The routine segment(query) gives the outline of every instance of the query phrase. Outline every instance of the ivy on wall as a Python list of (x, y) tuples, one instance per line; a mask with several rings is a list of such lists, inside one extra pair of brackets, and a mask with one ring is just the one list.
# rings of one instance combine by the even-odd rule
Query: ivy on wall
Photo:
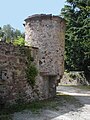
[(34, 59), (35, 58), (31, 57), (31, 48), (29, 48), (25, 50), (25, 52), (27, 56), (27, 65), (26, 74), (28, 83), (33, 87), (35, 84), (35, 79), (38, 74), (38, 71), (36, 67), (33, 63)]

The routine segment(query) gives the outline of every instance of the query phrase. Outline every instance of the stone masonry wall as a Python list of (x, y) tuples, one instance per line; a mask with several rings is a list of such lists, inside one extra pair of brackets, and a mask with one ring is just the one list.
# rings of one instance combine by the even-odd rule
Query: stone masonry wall
[[(44, 82), (42, 80), (38, 79), (39, 75), (37, 77), (36, 80), (36, 83), (33, 89), (27, 81), (26, 73), (27, 65), (27, 55), (25, 54), (25, 50), (30, 48), (26, 47), (16, 47), (11, 44), (3, 43), (5, 42), (0, 42), (0, 104), (5, 103), (25, 102), (34, 101), (32, 100), (41, 99), (46, 99), (47, 93), (45, 94), (44, 90), (42, 93), (43, 86), (44, 88)], [(38, 49), (36, 48), (32, 48), (31, 51), (31, 53), (34, 58), (34, 65), (35, 63), (38, 69)], [(46, 89), (45, 90), (46, 92)]]
[(47, 75), (51, 75), (59, 77), (58, 79), (63, 75), (64, 69), (64, 46), (65, 40), (64, 42), (65, 32), (65, 21), (61, 18), (57, 16), (47, 15), (42, 14), (40, 15), (36, 15), (28, 17), (25, 21), (25, 37), (26, 45), (36, 47), (39, 49), (39, 56), (40, 54), (39, 61), (39, 69), (42, 74)]

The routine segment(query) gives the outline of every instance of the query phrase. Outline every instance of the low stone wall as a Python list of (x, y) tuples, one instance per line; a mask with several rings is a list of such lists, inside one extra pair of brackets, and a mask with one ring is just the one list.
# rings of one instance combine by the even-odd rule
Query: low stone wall
[[(3, 43), (5, 42), (0, 42), (0, 95), (4, 101), (5, 102), (14, 102), (18, 100), (19, 99), (23, 99), (20, 97), (27, 97), (26, 96), (26, 95), (24, 96), (25, 93), (27, 89), (31, 89), (27, 82), (26, 77), (26, 73), (25, 73), (27, 58), (24, 52), (24, 48), (16, 47), (11, 44)], [(28, 98), (24, 98), (26, 99)]]
[(25, 50), (31, 50), (31, 54), (34, 59), (33, 64), (35, 64), (39, 72), (39, 56), (38, 49), (33, 47), (34, 48), (25, 47), (13, 46), (12, 44), (8, 44), (3, 42), (0, 42), (0, 103), (1, 105), (11, 103), (9, 104), (25, 102), (30, 102), (36, 100), (41, 100), (49, 98), (54, 96), (56, 92), (55, 77), (45, 76), (43, 76), (38, 73), (38, 76), (36, 78), (34, 87), (31, 86), (27, 81), (26, 71), (27, 67), (27, 53), (26, 55)]
[(77, 71), (74, 71), (70, 72), (64, 72), (63, 78), (61, 80), (59, 84), (62, 85), (90, 85), (86, 79), (83, 71), (79, 71), (75, 72)]

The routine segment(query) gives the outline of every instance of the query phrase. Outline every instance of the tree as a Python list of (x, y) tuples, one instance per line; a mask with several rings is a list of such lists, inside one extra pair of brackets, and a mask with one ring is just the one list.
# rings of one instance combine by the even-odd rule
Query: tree
[[(63, 16), (66, 21), (66, 36), (65, 41), (66, 39), (65, 52), (65, 65), (66, 69), (71, 70), (86, 70), (84, 69), (89, 68), (90, 64), (90, 0), (68, 0), (66, 1), (67, 3), (61, 11), (61, 15)], [(88, 61), (88, 64), (85, 64), (86, 61)], [(84, 66), (87, 65), (89, 66)]]
[(5, 34), (6, 39), (8, 42), (12, 42), (14, 40), (14, 36), (15, 30), (11, 25), (7, 24), (8, 25), (4, 25), (2, 29)]
[(14, 45), (24, 45), (24, 41), (25, 35), (24, 33), (21, 33), (21, 31), (17, 29), (15, 29), (9, 24), (5, 25), (4, 25), (2, 29), (0, 26), (0, 39), (3, 41), (14, 43)]

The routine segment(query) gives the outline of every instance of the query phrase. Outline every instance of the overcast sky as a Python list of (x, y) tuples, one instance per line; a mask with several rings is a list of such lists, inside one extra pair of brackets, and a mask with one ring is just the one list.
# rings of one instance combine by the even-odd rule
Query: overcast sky
[(0, 3), (0, 26), (3, 27), (3, 25), (9, 24), (13, 27), (18, 29), (22, 31), (24, 31), (24, 28), (22, 24), (25, 18), (26, 18), (31, 15), (36, 14), (42, 14), (40, 13), (48, 14), (59, 15), (61, 10), (62, 7), (63, 9), (65, 2), (65, 0), (1, 0)]

